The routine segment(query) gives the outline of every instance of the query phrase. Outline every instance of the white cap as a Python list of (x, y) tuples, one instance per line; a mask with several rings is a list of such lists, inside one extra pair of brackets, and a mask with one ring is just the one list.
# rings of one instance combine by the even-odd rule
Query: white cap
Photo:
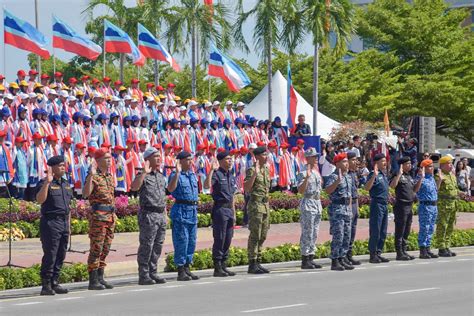
[(48, 94), (57, 95), (58, 95), (56, 90), (55, 89), (51, 89)]
[(103, 96), (100, 92), (96, 91), (93, 93), (93, 97), (96, 98), (103, 98)]
[(245, 107), (245, 104), (243, 102), (239, 101), (236, 105), (238, 107)]
[(114, 102), (119, 102), (120, 100), (121, 99), (116, 96), (112, 96), (111, 101)]
[(234, 103), (230, 100), (228, 100), (228, 102), (227, 100), (225, 104), (227, 105), (231, 105)]
[(214, 101), (212, 105), (215, 106), (216, 105), (220, 105), (220, 101), (216, 101), (218, 100)]
[(131, 96), (127, 94), (126, 96), (125, 94), (124, 100), (132, 100), (132, 97)]
[(59, 95), (62, 97), (63, 97), (67, 98), (69, 95), (67, 91), (61, 90)]
[(133, 103), (137, 102), (138, 104), (138, 99), (134, 97), (132, 99), (132, 103)]
[(171, 106), (176, 106), (177, 104), (174, 100), (170, 100), (172, 101), (169, 101), (168, 105)]
[(74, 96), (69, 96), (67, 100), (70, 102), (77, 101), (77, 98)]
[(179, 110), (182, 111), (186, 111), (187, 110), (186, 106), (180, 106)]
[(5, 95), (4, 98), (11, 100), (14, 100), (14, 98), (12, 94), (9, 93)]
[(29, 98), (37, 98), (37, 94), (35, 93), (30, 93), (28, 94)]
[(209, 107), (213, 105), (209, 102), (206, 102), (204, 105), (204, 107)]
[(198, 105), (198, 104), (195, 100), (191, 100), (190, 102), (189, 100), (188, 106)]
[(158, 153), (158, 150), (154, 147), (148, 147), (143, 154), (143, 158), (146, 159), (155, 154), (156, 153)]
[(157, 106), (162, 106), (165, 104), (163, 102), (159, 101), (158, 103), (157, 101)]
[(81, 111), (83, 115), (87, 116), (91, 116), (91, 114), (89, 110), (87, 109), (82, 109)]
[(250, 143), (249, 145), (249, 149), (256, 149), (258, 147), (256, 143)]
[(19, 95), (22, 100), (28, 99), (29, 97), (29, 95), (25, 93), (20, 93)]

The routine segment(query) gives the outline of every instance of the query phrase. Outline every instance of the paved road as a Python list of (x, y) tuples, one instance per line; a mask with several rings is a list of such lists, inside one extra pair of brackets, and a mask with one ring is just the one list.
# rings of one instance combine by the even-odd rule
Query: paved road
[[(115, 280), (117, 287), (113, 290), (93, 292), (79, 288), (66, 295), (50, 297), (21, 297), (26, 291), (7, 291), (11, 298), (0, 300), (0, 315), (132, 315), (152, 314), (173, 315), (271, 315), (275, 314), (290, 315), (394, 315), (474, 315), (474, 247), (459, 249), (457, 257), (432, 260), (416, 260), (409, 262), (393, 262), (378, 265), (364, 264), (355, 270), (340, 272), (329, 271), (328, 260), (322, 260), (325, 265), (323, 269), (309, 272), (300, 270), (295, 263), (272, 265), (272, 274), (261, 276), (252, 276), (242, 272), (231, 278), (221, 278), (203, 277), (200, 281), (182, 282), (171, 281), (164, 285), (140, 286), (131, 283), (126, 279)], [(208, 271), (200, 274), (209, 275)]]

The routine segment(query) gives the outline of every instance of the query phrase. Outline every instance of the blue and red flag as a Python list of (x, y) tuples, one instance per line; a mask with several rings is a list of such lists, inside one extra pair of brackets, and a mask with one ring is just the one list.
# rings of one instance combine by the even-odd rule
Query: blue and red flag
[(293, 86), (292, 81), (290, 64), (288, 61), (287, 72), (288, 70), (287, 87), (287, 108), (288, 112), (287, 121), (287, 125), (290, 130), (294, 130), (295, 126), (298, 100), (297, 99), (296, 92)]
[(178, 72), (180, 71), (180, 67), (174, 59), (155, 37), (154, 37), (152, 33), (145, 28), (142, 24), (138, 23), (138, 47), (140, 51), (145, 57), (157, 60), (168, 62), (173, 69)]
[(251, 83), (251, 82), (246, 73), (231, 59), (222, 53), (211, 43), (210, 50), (210, 57), (208, 69), (208, 75), (211, 76), (220, 78), (226, 82), (229, 89), (234, 92), (238, 92), (238, 91)]
[(27, 22), (21, 19), (16, 17), (4, 8), (4, 43), (9, 44), (20, 49), (34, 53), (45, 59), (50, 59), (50, 54), (46, 47), (48, 44), (47, 38), (33, 26)]
[(126, 53), (131, 55), (134, 65), (143, 66), (146, 60), (145, 56), (139, 50), (127, 33), (107, 20), (104, 20), (105, 46), (105, 52), (112, 53)]
[(62, 49), (69, 52), (73, 53), (92, 60), (96, 60), (98, 56), (102, 53), (101, 47), (93, 42), (87, 38), (83, 37), (78, 34), (70, 27), (58, 18), (53, 15), (53, 47)]

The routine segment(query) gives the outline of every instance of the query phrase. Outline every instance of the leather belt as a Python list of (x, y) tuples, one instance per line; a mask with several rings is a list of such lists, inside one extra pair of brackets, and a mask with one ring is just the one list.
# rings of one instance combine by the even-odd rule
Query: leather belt
[(423, 205), (435, 206), (437, 205), (437, 201), (420, 201), (419, 203)]
[(115, 212), (115, 207), (111, 205), (105, 204), (93, 204), (92, 206), (92, 210), (97, 211), (114, 212)]
[(198, 205), (198, 201), (184, 200), (177, 200), (179, 199), (175, 200), (175, 203), (180, 204), (189, 205), (196, 206)]
[(148, 206), (143, 207), (141, 208), (146, 212), (159, 213), (163, 213), (165, 211), (165, 207)]
[(339, 199), (335, 199), (331, 200), (332, 205), (333, 204), (342, 205), (349, 205), (351, 200), (350, 198), (337, 198)]
[(306, 199), (310, 199), (319, 200), (320, 198), (320, 194), (318, 193), (314, 194), (304, 194), (303, 198)]

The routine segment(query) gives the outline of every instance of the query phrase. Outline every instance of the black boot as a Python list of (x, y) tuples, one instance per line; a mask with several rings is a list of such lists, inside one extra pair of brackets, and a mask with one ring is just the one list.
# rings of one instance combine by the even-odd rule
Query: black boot
[(331, 270), (338, 271), (343, 271), (345, 270), (344, 267), (343, 267), (338, 259), (332, 259), (331, 264)]
[(156, 284), (154, 280), (148, 276), (142, 277), (144, 276), (139, 276), (138, 284), (141, 285), (152, 285)]
[(314, 269), (314, 267), (310, 262), (308, 256), (302, 256), (301, 270), (302, 269)]
[(354, 266), (352, 266), (346, 257), (343, 257), (339, 258), (340, 265), (341, 264), (344, 268), (346, 270), (353, 270), (354, 268)]
[(404, 244), (402, 247), (402, 251), (410, 260), (414, 260), (415, 258), (415, 256), (410, 255), (407, 251), (407, 245)]
[(260, 264), (260, 260), (258, 259), (257, 259), (257, 264), (258, 268), (264, 272), (265, 273), (269, 273), (271, 272)]
[(396, 260), (399, 261), (407, 261), (411, 259), (406, 255), (405, 254), (402, 250), (398, 249), (397, 248), (397, 253)]
[(183, 266), (178, 266), (178, 275), (177, 280), (180, 281), (189, 281), (192, 279), (186, 274), (185, 267)]
[(222, 270), (226, 273), (227, 273), (228, 276), (235, 276), (236, 274), (236, 273), (231, 271), (227, 269), (226, 262), (225, 260), (222, 260), (221, 263)]
[(48, 278), (43, 278), (42, 281), (42, 287), (40, 295), (46, 295), (50, 296), (55, 295), (55, 291), (52, 289), (51, 280)]
[(98, 277), (99, 283), (103, 285), (106, 289), (111, 289), (115, 288), (111, 284), (104, 280), (104, 268), (99, 268), (98, 271)]
[(456, 253), (452, 251), (448, 248), (447, 249), (447, 250), (449, 253), (451, 257), (455, 257), (456, 255)]
[(88, 289), (91, 290), (104, 290), (105, 288), (105, 286), (100, 283), (98, 279), (98, 270), (94, 270), (90, 272), (89, 273), (89, 284)]
[(150, 274), (150, 278), (156, 282), (158, 284), (162, 284), (166, 283), (166, 280), (165, 279), (158, 276), (159, 275), (155, 273), (151, 273), (153, 274)]
[(199, 278), (200, 277), (196, 275), (191, 272), (189, 264), (185, 264), (185, 266), (184, 266), (186, 274), (190, 277), (191, 277), (192, 280), (198, 280)]
[(249, 260), (248, 274), (261, 274), (266, 273), (258, 267), (257, 262), (255, 259), (251, 259), (253, 260)]
[(430, 247), (427, 247), (426, 249), (426, 253), (432, 258), (439, 258), (439, 256), (437, 255), (432, 252), (431, 253)]
[(386, 258), (381, 255), (381, 251), (379, 251), (378, 250), (377, 255), (379, 258), (380, 262), (385, 263), (390, 262), (390, 260)]
[(309, 255), (309, 262), (313, 265), (315, 269), (321, 269), (322, 267), (322, 265), (316, 264), (318, 263), (314, 262), (314, 259), (315, 255)]
[(216, 277), (226, 277), (229, 275), (224, 271), (223, 271), (220, 260), (214, 260), (214, 271), (213, 276)]
[(420, 253), (419, 258), (422, 259), (431, 259), (431, 258), (427, 253), (426, 247), (419, 246), (421, 247), (419, 247), (420, 249)]
[(438, 253), (439, 257), (451, 257), (451, 256), (447, 249), (439, 249)]
[(370, 257), (369, 262), (374, 264), (378, 264), (381, 263), (380, 259), (376, 253), (370, 253)]
[(354, 259), (353, 256), (352, 250), (349, 250), (347, 254), (347, 258), (349, 262), (353, 265), (361, 265), (361, 262), (357, 260)]
[(52, 280), (52, 288), (56, 294), (67, 294), (68, 292), (68, 290), (62, 287), (57, 280)]

